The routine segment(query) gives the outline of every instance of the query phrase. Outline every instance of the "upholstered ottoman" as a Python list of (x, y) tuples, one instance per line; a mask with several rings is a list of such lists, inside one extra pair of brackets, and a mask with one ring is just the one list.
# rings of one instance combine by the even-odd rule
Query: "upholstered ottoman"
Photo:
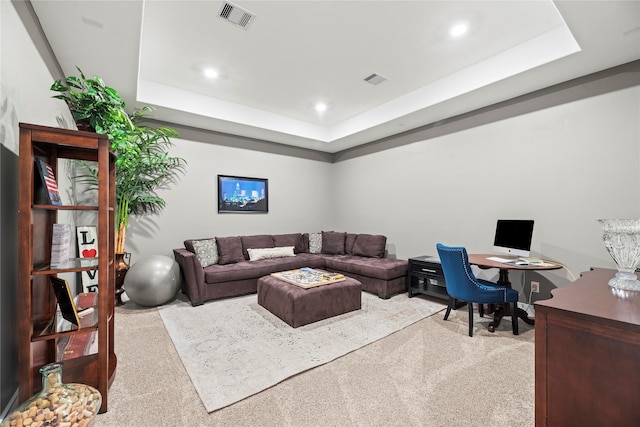
[(271, 276), (264, 276), (257, 280), (257, 295), (259, 304), (294, 328), (345, 313), (361, 309), (361, 300), (362, 284), (357, 280), (347, 277), (343, 281), (306, 289), (286, 282)]

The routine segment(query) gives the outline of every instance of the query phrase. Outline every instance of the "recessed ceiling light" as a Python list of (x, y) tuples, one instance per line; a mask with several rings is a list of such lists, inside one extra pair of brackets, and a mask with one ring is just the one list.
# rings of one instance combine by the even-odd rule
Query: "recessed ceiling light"
[(456, 24), (451, 28), (450, 32), (451, 36), (456, 37), (460, 37), (467, 33), (469, 28), (469, 26), (465, 21), (461, 23)]
[(207, 77), (211, 79), (214, 79), (218, 77), (219, 75), (218, 71), (212, 68), (208, 68), (203, 71), (203, 74)]
[(315, 110), (320, 113), (324, 112), (326, 111), (328, 107), (326, 103), (322, 102), (317, 102), (314, 106)]

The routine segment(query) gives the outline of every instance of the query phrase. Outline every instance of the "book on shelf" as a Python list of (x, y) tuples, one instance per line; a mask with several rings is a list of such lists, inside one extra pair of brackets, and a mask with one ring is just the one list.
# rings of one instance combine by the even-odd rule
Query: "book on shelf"
[(69, 284), (67, 280), (52, 276), (50, 276), (50, 280), (53, 287), (61, 314), (64, 319), (80, 327), (80, 320), (74, 299), (71, 292)]
[(55, 268), (68, 262), (70, 258), (71, 230), (70, 224), (63, 224), (57, 223), (53, 224), (52, 233), (52, 241), (50, 263), (51, 267)]
[(46, 162), (39, 158), (35, 159), (37, 169), (40, 177), (43, 190), (47, 197), (47, 202), (52, 205), (62, 205), (62, 202), (58, 188), (55, 174), (52, 167)]

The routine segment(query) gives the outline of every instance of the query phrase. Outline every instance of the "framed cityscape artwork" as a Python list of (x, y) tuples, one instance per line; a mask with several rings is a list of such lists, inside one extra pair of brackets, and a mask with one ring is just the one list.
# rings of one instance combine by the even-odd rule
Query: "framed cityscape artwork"
[(268, 179), (258, 178), (218, 175), (218, 213), (268, 213)]

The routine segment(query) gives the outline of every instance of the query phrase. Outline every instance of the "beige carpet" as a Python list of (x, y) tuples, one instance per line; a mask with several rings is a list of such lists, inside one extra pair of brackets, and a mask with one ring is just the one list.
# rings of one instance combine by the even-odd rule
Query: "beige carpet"
[(441, 303), (410, 298), (405, 295), (398, 295), (385, 301), (367, 292), (361, 294), (362, 309), (299, 327), (293, 328), (258, 304), (256, 294), (218, 300), (196, 307), (185, 301), (177, 301), (159, 308), (160, 315), (187, 372), (208, 412), (215, 411), (266, 389), (292, 376), (331, 361), (388, 335), (444, 309)]
[[(95, 427), (146, 426), (453, 426), (483, 425), (504, 426), (532, 426), (534, 422), (534, 329), (520, 321), (520, 336), (512, 336), (509, 322), (503, 322), (494, 335), (485, 330), (490, 319), (476, 317), (474, 338), (467, 337), (467, 309), (454, 310), (448, 322), (442, 321), (442, 313), (425, 319), (336, 360), (288, 379), (273, 387), (230, 406), (209, 414), (201, 402), (182, 364), (156, 309), (144, 309), (129, 303), (116, 309), (116, 351), (119, 359), (117, 375), (109, 394), (109, 411), (97, 417)], [(417, 296), (416, 301), (428, 301)]]

